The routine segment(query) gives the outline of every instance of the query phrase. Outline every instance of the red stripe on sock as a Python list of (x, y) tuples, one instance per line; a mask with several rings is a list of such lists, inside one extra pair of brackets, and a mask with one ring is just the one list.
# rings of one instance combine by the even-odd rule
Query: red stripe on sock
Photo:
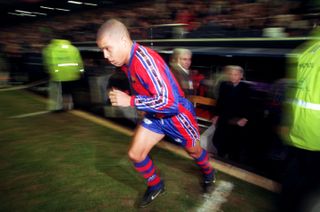
[(207, 153), (203, 160), (199, 161), (197, 161), (197, 165), (198, 163), (200, 165), (205, 163), (208, 162), (209, 158), (208, 159), (208, 155)]
[(210, 168), (210, 169), (206, 171), (204, 169), (203, 172), (205, 174), (210, 174), (211, 173), (213, 169)]
[(147, 179), (152, 176), (155, 172), (155, 168), (153, 168), (150, 172), (143, 175), (144, 178)]
[(155, 179), (149, 182), (148, 181), (148, 186), (154, 186), (160, 183), (161, 180), (160, 179), (157, 175), (155, 178)]
[(149, 160), (149, 161), (145, 166), (141, 167), (135, 167), (137, 171), (142, 172), (147, 171), (152, 165), (152, 160)]

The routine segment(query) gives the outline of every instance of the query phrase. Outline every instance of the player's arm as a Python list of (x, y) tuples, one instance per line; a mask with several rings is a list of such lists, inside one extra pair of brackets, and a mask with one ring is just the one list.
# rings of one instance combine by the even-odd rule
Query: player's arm
[(145, 111), (146, 112), (167, 114), (170, 115), (178, 113), (178, 109), (179, 95), (177, 89), (177, 87), (173, 88), (174, 82), (170, 77), (171, 77), (168, 73), (169, 68), (163, 61), (156, 58), (151, 62), (150, 67), (143, 63), (143, 69), (139, 69), (138, 75), (139, 80), (145, 85), (151, 95), (146, 96), (142, 95), (131, 96), (130, 105), (135, 107), (139, 110)]

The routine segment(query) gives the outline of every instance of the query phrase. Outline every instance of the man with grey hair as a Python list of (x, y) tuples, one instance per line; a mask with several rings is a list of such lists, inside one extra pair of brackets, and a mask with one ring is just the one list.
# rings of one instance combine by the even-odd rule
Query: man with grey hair
[(181, 48), (175, 48), (171, 57), (170, 63), (170, 67), (181, 88), (182, 88), (186, 96), (187, 95), (192, 95), (193, 93), (193, 84), (191, 76), (191, 72), (190, 68), (192, 60), (192, 53), (189, 49)]
[(250, 113), (251, 109), (250, 98), (250, 90), (249, 85), (241, 81), (243, 77), (243, 71), (242, 67), (235, 65), (229, 65), (224, 67), (223, 71), (226, 75), (227, 81), (222, 82), (220, 85), (215, 113), (215, 115), (212, 121), (216, 126), (216, 130), (213, 139), (213, 143), (217, 150), (220, 157), (227, 157), (232, 160), (239, 162), (242, 158), (242, 151), (245, 145), (241, 141), (245, 140), (244, 137), (246, 134), (247, 124), (250, 120)]

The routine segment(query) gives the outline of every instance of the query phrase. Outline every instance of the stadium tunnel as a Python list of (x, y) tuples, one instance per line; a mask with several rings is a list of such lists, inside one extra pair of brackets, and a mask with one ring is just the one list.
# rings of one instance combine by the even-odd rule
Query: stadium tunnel
[[(270, 100), (270, 90), (274, 82), (286, 77), (286, 66), (287, 58), (291, 56), (291, 51), (309, 38), (281, 38), (277, 39), (261, 38), (252, 39), (244, 38), (238, 38), (236, 39), (197, 39), (163, 40), (138, 40), (138, 42), (154, 49), (162, 55), (164, 59), (168, 62), (174, 48), (180, 47), (189, 49), (193, 52), (192, 68), (197, 69), (205, 76), (207, 80), (214, 79), (221, 71), (225, 65), (239, 65), (243, 67), (245, 72), (245, 80), (251, 84), (254, 90), (255, 108), (255, 112), (256, 122), (259, 127), (255, 132), (257, 137), (261, 137), (264, 141), (260, 148), (268, 148), (268, 141), (273, 135), (268, 134), (271, 127), (269, 121), (265, 119), (269, 115), (268, 106), (268, 100)], [(103, 90), (99, 91), (101, 95), (105, 95), (111, 87), (115, 87), (130, 92), (129, 84), (124, 73), (117, 70), (104, 59), (103, 55), (94, 42), (84, 42), (80, 43), (74, 43), (79, 49), (83, 58), (85, 66), (85, 71), (80, 81), (75, 95), (74, 102), (76, 108), (83, 109), (119, 122), (119, 123), (134, 127), (139, 118), (139, 114), (131, 108), (123, 110), (114, 108), (110, 106), (110, 102), (93, 101), (90, 92), (90, 78), (103, 75), (106, 82), (103, 85)], [(47, 74), (43, 69), (41, 54), (25, 51), (23, 63), (25, 68), (19, 69), (19, 72), (13, 74), (12, 78), (15, 83), (22, 83), (26, 84), (48, 78)], [(273, 160), (264, 167), (271, 170), (253, 170), (261, 174), (274, 179), (279, 179), (282, 163)], [(30, 87), (30, 90), (45, 95), (47, 94), (47, 84), (43, 84)], [(206, 95), (211, 98), (215, 98), (214, 88), (209, 86), (209, 91)], [(202, 108), (208, 111), (213, 109), (209, 107)], [(273, 168), (280, 169), (274, 172)], [(265, 151), (261, 154), (268, 154)]]

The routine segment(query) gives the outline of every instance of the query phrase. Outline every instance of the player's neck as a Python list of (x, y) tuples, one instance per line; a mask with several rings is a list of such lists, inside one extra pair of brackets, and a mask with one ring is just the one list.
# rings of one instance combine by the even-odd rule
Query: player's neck
[(126, 60), (125, 64), (128, 65), (129, 65), (131, 57), (131, 51), (133, 47), (134, 49), (133, 43), (134, 45), (133, 41), (130, 40), (128, 43), (128, 51), (127, 56), (125, 62)]

